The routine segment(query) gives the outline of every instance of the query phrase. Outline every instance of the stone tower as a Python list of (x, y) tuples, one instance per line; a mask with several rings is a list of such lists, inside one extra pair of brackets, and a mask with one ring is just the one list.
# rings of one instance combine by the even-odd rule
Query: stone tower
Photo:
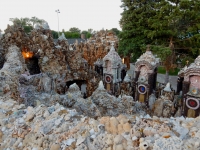
[(107, 55), (103, 58), (103, 77), (105, 88), (106, 89), (111, 93), (114, 93), (115, 90), (114, 87), (117, 83), (121, 82), (121, 71), (123, 70), (124, 66), (124, 64), (122, 64), (122, 61), (120, 57), (117, 52), (116, 52), (114, 47), (114, 43), (112, 43), (111, 48)]
[(182, 112), (184, 116), (189, 117), (196, 117), (200, 115), (200, 56), (199, 56), (195, 59), (194, 63), (191, 63), (187, 68), (187, 66), (182, 69), (178, 74), (178, 78), (177, 91), (178, 92), (182, 91)]
[(148, 101), (149, 97), (156, 88), (157, 72), (157, 68), (159, 64), (159, 59), (155, 57), (149, 49), (149, 47), (148, 47), (145, 53), (141, 55), (139, 59), (137, 59), (135, 66), (135, 92), (135, 100), (146, 103), (148, 106)]

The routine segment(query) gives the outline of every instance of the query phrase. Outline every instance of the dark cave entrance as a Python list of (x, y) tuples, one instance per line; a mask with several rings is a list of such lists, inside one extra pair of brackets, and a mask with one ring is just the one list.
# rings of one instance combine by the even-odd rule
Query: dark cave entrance
[(66, 82), (67, 87), (68, 87), (73, 84), (76, 83), (81, 91), (81, 93), (82, 93), (84, 98), (87, 98), (87, 90), (86, 92), (87, 85), (86, 80), (72, 80), (74, 81), (70, 81)]
[(23, 57), (24, 57), (26, 65), (27, 65), (28, 70), (30, 74), (30, 75), (39, 74), (40, 72), (40, 68), (38, 62), (39, 56), (35, 55), (33, 51), (31, 51), (29, 47), (25, 46), (22, 46), (22, 50), (21, 52)]
[(2, 49), (0, 45), (0, 69), (2, 69), (5, 62), (5, 59), (3, 47)]
[(126, 70), (124, 68), (121, 72), (121, 77), (122, 81), (123, 81), (126, 75)]
[(39, 74), (40, 72), (40, 68), (38, 64), (38, 58), (34, 56), (30, 58), (25, 58), (25, 62), (29, 71), (30, 75)]

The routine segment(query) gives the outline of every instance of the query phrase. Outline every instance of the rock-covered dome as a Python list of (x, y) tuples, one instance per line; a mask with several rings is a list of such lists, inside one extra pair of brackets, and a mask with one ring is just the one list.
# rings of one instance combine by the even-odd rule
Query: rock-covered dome
[(114, 47), (114, 43), (112, 43), (111, 48), (107, 55), (103, 58), (103, 62), (106, 62), (104, 61), (108, 60), (112, 62), (112, 68), (118, 67), (117, 66), (119, 63), (121, 67), (122, 65), (122, 61), (120, 57), (117, 52), (116, 52)]
[(160, 61), (160, 59), (155, 57), (155, 55), (153, 55), (151, 51), (149, 49), (149, 47), (148, 47), (145, 53), (142, 54), (139, 58), (140, 59), (137, 59), (135, 66), (136, 64), (136, 68), (140, 67), (140, 66), (145, 64), (150, 67), (148, 68), (153, 70), (156, 66), (157, 67)]
[(200, 54), (195, 60), (195, 62), (194, 63), (198, 66), (200, 66)]
[(197, 69), (195, 68), (200, 68), (200, 55), (195, 59), (194, 63), (191, 63), (187, 69), (193, 69), (191, 68)]
[(177, 74), (181, 75), (179, 74), (184, 73), (184, 76), (189, 76), (187, 75), (192, 74), (196, 72), (200, 72), (200, 55), (195, 59), (194, 63), (192, 63), (187, 67), (185, 67)]

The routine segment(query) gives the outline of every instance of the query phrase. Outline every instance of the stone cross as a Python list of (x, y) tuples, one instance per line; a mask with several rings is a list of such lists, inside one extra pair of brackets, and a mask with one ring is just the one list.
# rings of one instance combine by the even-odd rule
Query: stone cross
[(150, 45), (148, 43), (147, 48), (146, 52), (147, 51), (150, 51)]
[(186, 62), (186, 65), (188, 65), (189, 61), (188, 59)]

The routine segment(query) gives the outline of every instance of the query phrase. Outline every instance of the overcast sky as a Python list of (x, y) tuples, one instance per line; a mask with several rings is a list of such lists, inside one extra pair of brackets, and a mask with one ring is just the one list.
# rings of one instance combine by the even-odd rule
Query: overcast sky
[(58, 21), (57, 14), (54, 10), (58, 9), (60, 10), (59, 17), (59, 30), (65, 29), (66, 31), (73, 27), (77, 27), (82, 30), (86, 30), (90, 28), (97, 30), (101, 30), (102, 28), (106, 29), (117, 28), (121, 30), (119, 25), (119, 21), (121, 17), (120, 13), (122, 12), (122, 9), (120, 8), (121, 0), (0, 0), (0, 29), (5, 30), (8, 24), (13, 24), (9, 20), (9, 18), (16, 18), (14, 17), (21, 18), (28, 17), (30, 18), (34, 16), (45, 20), (49, 23), (50, 29), (58, 31)]

